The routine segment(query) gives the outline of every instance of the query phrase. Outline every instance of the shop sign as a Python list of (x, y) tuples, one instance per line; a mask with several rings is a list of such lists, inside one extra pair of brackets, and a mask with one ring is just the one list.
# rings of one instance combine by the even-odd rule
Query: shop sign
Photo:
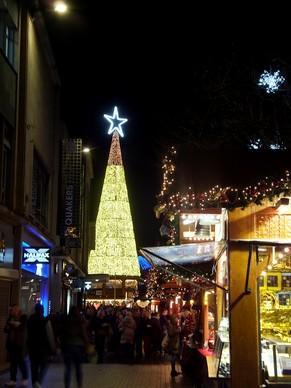
[(82, 139), (64, 139), (62, 146), (62, 219), (61, 236), (63, 240), (62, 244), (69, 247), (80, 247), (81, 243), (80, 237), (81, 217), (81, 198), (82, 176)]
[(22, 260), (23, 264), (37, 264), (35, 263), (42, 264), (47, 264), (49, 263), (50, 255), (50, 250), (49, 248), (29, 247), (24, 247), (23, 250), (23, 255)]
[(84, 282), (85, 284), (85, 289), (87, 290), (91, 289), (92, 285), (92, 282), (90, 281), (86, 281)]

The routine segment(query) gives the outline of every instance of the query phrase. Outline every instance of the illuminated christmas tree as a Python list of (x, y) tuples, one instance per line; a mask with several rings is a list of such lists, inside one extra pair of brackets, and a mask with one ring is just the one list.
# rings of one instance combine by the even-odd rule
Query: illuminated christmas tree
[(117, 108), (115, 106), (113, 116), (103, 115), (111, 123), (108, 134), (113, 133), (108, 162), (96, 221), (95, 238), (95, 249), (90, 252), (88, 263), (88, 274), (107, 274), (111, 276), (124, 276), (129, 277), (136, 276), (140, 276), (137, 251), (129, 202), (120, 145), (119, 136), (124, 136), (121, 125), (128, 120), (119, 118)]

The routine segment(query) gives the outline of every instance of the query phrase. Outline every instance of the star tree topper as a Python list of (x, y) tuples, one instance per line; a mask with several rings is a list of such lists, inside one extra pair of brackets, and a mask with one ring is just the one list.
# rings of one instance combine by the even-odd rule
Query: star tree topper
[(113, 133), (115, 130), (119, 133), (121, 137), (124, 137), (124, 135), (122, 127), (123, 124), (128, 121), (126, 118), (120, 118), (119, 116), (118, 109), (115, 105), (113, 113), (113, 116), (112, 116), (105, 114), (104, 113), (104, 117), (110, 122), (110, 127), (108, 131), (108, 133), (109, 135)]

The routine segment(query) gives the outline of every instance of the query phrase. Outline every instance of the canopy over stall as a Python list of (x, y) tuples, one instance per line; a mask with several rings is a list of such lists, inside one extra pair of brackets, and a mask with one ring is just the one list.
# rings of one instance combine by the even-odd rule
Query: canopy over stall
[(203, 267), (211, 268), (211, 273), (214, 275), (217, 262), (225, 251), (226, 247), (226, 242), (206, 242), (202, 243), (187, 244), (172, 246), (163, 246), (144, 248), (140, 248), (140, 254), (144, 257), (153, 265), (159, 266), (160, 268), (177, 276), (181, 276), (181, 272), (186, 276), (186, 280), (191, 281), (191, 278), (196, 278), (200, 280), (209, 287), (217, 287), (226, 291), (226, 289), (221, 285), (215, 282), (215, 280), (211, 279), (212, 276), (207, 277)]

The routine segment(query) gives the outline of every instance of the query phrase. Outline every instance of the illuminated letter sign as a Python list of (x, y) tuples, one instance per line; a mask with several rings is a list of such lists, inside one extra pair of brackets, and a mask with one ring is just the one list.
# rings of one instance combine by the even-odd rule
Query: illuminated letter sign
[(67, 185), (65, 191), (65, 226), (72, 226), (73, 222), (72, 218), (73, 216), (73, 185)]
[(28, 247), (30, 248), (23, 248), (23, 263), (28, 264), (48, 264), (49, 262), (49, 256), (50, 252), (49, 248), (48, 248)]
[(61, 244), (70, 247), (80, 247), (81, 243), (81, 199), (82, 175), (82, 139), (75, 139), (69, 138), (67, 139), (63, 139), (62, 146), (62, 172), (61, 176), (62, 186), (62, 198), (61, 209), (62, 215), (60, 236), (61, 234)]

